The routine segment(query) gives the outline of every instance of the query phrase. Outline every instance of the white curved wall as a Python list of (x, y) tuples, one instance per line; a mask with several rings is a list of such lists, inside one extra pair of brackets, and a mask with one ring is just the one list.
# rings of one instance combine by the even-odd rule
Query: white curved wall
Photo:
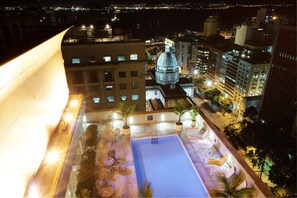
[(61, 41), (67, 29), (36, 47), (14, 59), (0, 66), (0, 175), (1, 197), (23, 197), (24, 194), (31, 177), (38, 168), (44, 156), (49, 138), (61, 118), (62, 112), (67, 102), (69, 94), (67, 84), (61, 50)]

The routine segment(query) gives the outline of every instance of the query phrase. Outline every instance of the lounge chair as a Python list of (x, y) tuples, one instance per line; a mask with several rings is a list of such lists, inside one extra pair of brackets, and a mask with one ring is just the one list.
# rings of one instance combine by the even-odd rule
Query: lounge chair
[(221, 159), (209, 158), (208, 160), (208, 164), (213, 165), (222, 166), (227, 161), (228, 157), (228, 155), (223, 155)]
[(192, 133), (187, 133), (187, 136), (190, 138), (196, 138), (203, 139), (207, 137), (209, 133), (207, 129), (206, 131), (200, 131), (195, 133), (191, 132)]
[(191, 142), (193, 147), (196, 148), (211, 148), (214, 144), (214, 142), (208, 137), (204, 139), (193, 139), (189, 141)]
[(231, 177), (235, 172), (234, 167), (230, 167), (226, 162), (224, 165), (217, 167), (219, 166), (210, 166), (210, 175), (223, 175), (227, 178)]

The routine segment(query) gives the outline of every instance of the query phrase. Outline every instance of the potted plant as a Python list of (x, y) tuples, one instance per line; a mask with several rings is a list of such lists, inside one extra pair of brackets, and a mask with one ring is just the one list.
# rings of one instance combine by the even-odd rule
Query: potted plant
[(242, 172), (238, 172), (240, 173), (231, 178), (226, 178), (226, 177), (222, 175), (218, 175), (217, 177), (220, 182), (222, 183), (223, 187), (223, 189), (219, 190), (212, 190), (211, 193), (213, 196), (214, 197), (226, 197), (230, 198), (235, 197), (251, 197), (252, 192), (256, 189), (252, 188), (250, 188), (242, 184), (246, 184), (245, 177), (243, 173)]
[(199, 114), (199, 110), (198, 106), (194, 105), (196, 106), (192, 106), (190, 113), (192, 121), (192, 122), (191, 126), (194, 127), (196, 127), (196, 118)]
[(126, 135), (130, 135), (130, 126), (128, 126), (127, 121), (130, 115), (130, 114), (134, 112), (136, 107), (135, 105), (129, 106), (130, 107), (125, 106), (125, 104), (126, 103), (120, 102), (120, 114), (122, 117), (124, 122), (123, 129), (123, 134)]
[(187, 112), (185, 101), (179, 102), (175, 101), (174, 106), (174, 111), (178, 116), (178, 122), (176, 122), (176, 130), (179, 132), (181, 132), (183, 128), (183, 123), (181, 122), (181, 118), (184, 113)]

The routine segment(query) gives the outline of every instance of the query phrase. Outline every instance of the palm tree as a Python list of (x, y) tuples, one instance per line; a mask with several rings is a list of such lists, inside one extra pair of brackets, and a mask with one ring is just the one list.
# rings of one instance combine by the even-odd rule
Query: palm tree
[(141, 191), (142, 197), (147, 198), (151, 198), (153, 195), (153, 190), (150, 182), (146, 181), (144, 181), (143, 184)]
[(192, 106), (190, 113), (191, 115), (192, 121), (196, 121), (196, 116), (199, 115), (199, 110), (198, 106), (194, 105), (196, 106)]
[(176, 101), (174, 103), (174, 111), (178, 116), (178, 122), (175, 124), (180, 125), (182, 125), (181, 118), (184, 113), (188, 111), (187, 110), (186, 106), (185, 101), (184, 101), (180, 103)]
[(129, 118), (130, 114), (134, 112), (136, 107), (137, 106), (133, 105), (128, 107), (125, 106), (125, 103), (121, 102), (120, 103), (120, 114), (122, 117), (124, 121), (124, 125), (123, 128), (126, 129), (130, 128), (127, 123), (127, 119)]
[(240, 173), (232, 177), (228, 178), (222, 175), (219, 175), (217, 176), (220, 182), (224, 185), (224, 189), (222, 190), (215, 190), (215, 196), (220, 197), (226, 197), (230, 198), (237, 197), (250, 197), (251, 194), (254, 190), (254, 188), (243, 188), (239, 189), (240, 185), (245, 181), (245, 177), (243, 173), (241, 171)]

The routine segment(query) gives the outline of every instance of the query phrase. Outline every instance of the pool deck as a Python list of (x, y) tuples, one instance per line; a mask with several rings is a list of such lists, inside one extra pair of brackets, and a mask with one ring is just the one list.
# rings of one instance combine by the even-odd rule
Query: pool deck
[[(121, 175), (118, 176), (117, 180), (112, 182), (112, 185), (115, 191), (112, 197), (139, 197), (139, 191), (138, 189), (136, 173), (134, 165), (133, 156), (131, 145), (130, 138), (144, 137), (148, 137), (157, 132), (158, 135), (177, 134), (177, 132), (175, 129), (175, 122), (167, 122), (165, 123), (158, 123), (146, 125), (130, 125), (131, 132), (130, 136), (121, 135), (117, 138), (115, 146), (116, 153), (116, 157), (126, 158), (126, 162), (121, 165), (124, 167), (131, 170), (131, 174), (123, 176)], [(208, 154), (210, 149), (197, 149), (191, 140), (191, 137), (185, 135), (185, 129), (180, 135), (179, 135), (192, 161), (204, 184), (208, 191), (215, 189), (219, 186), (216, 180), (216, 176), (210, 174), (210, 168), (203, 162), (203, 158)], [(191, 121), (183, 121), (183, 128), (191, 127)], [(112, 126), (111, 130), (117, 128), (121, 129), (121, 126)]]

